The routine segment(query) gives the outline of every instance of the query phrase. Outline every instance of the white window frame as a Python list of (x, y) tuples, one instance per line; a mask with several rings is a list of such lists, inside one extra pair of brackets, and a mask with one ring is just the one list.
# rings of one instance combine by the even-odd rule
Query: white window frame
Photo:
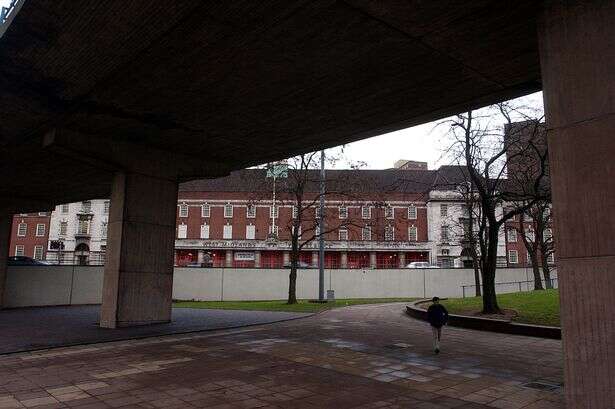
[(553, 235), (552, 230), (551, 228), (546, 228), (543, 235), (543, 240), (547, 241), (551, 239)]
[(274, 235), (278, 236), (279, 231), (279, 227), (278, 225), (272, 226), (274, 225), (269, 225), (269, 234), (276, 234)]
[(224, 218), (233, 218), (233, 213), (234, 213), (233, 209), (233, 205), (229, 203), (226, 203), (224, 206)]
[[(298, 236), (297, 236), (299, 240), (301, 240), (302, 234), (302, 229), (301, 225), (299, 226), (298, 227)], [(294, 225), (292, 227), (294, 233), (294, 227), (295, 229)]]
[(440, 217), (448, 217), (448, 204), (444, 203), (440, 204)]
[(15, 246), (15, 256), (24, 256), (25, 254), (25, 246), (20, 244)]
[(412, 226), (408, 227), (408, 241), (413, 242), (417, 242), (418, 240), (418, 230), (416, 226)]
[(518, 239), (517, 234), (517, 230), (514, 228), (510, 228), (506, 231), (508, 232), (507, 238), (508, 236), (508, 242), (511, 243), (516, 243)]
[(394, 209), (392, 205), (387, 204), (384, 211), (385, 213), (385, 218), (388, 219), (394, 219)]
[(440, 236), (441, 242), (449, 242), (450, 238), (450, 230), (448, 225), (442, 225), (440, 228)]
[(45, 237), (46, 227), (44, 223), (37, 223), (36, 228), (36, 237)]
[(59, 236), (66, 236), (68, 232), (68, 222), (64, 221), (60, 221), (59, 226)]
[(210, 237), (210, 227), (207, 223), (203, 223), (200, 227), (200, 238), (203, 239), (209, 239)]
[(276, 220), (279, 216), (279, 205), (275, 205), (274, 207), (273, 205), (269, 207), (269, 213), (271, 219), (275, 218)]
[[(43, 260), (43, 254), (44, 250), (42, 245), (35, 245), (34, 247), (33, 254), (33, 258), (36, 260)], [(37, 255), (37, 252), (40, 252), (40, 255)]]
[(408, 208), (408, 219), (411, 220), (416, 220), (417, 218), (417, 207), (413, 204), (411, 204)]
[(371, 206), (362, 206), (361, 209), (362, 219), (366, 220), (367, 219), (371, 219), (372, 215), (371, 208)]
[(246, 205), (246, 218), (256, 218), (256, 206), (253, 204), (250, 204)]
[(180, 239), (186, 239), (187, 237), (187, 225), (183, 223), (177, 226), (177, 238)]
[(555, 256), (553, 252), (551, 252), (547, 257), (547, 263), (553, 265), (551, 264), (555, 264)]
[(104, 201), (103, 208), (105, 214), (107, 214), (109, 213), (110, 205), (110, 201), (106, 200), (108, 201)]
[(395, 230), (394, 226), (390, 225), (386, 225), (385, 228), (384, 237), (385, 241), (394, 241), (395, 239)]
[(81, 202), (82, 210), (87, 213), (90, 213), (92, 208), (92, 202), (88, 200)]
[(68, 213), (69, 213), (70, 205), (68, 204), (62, 204), (61, 207), (61, 212), (65, 214)]
[[(77, 234), (82, 235), (88, 235), (90, 232), (90, 221), (88, 220), (79, 220), (77, 226)], [(85, 226), (85, 229), (82, 229), (82, 226)]]
[(338, 240), (343, 241), (348, 241), (348, 231), (346, 228), (342, 228), (338, 230)]
[(201, 205), (201, 217), (204, 218), (210, 218), (211, 216), (211, 206), (207, 203), (205, 203)]
[(232, 238), (232, 233), (233, 227), (231, 224), (227, 224), (223, 226), (223, 239), (227, 240), (231, 240)]
[(18, 224), (17, 235), (19, 237), (25, 237), (27, 234), (27, 223), (23, 222), (21, 222)]
[(362, 229), (362, 240), (365, 241), (371, 241), (371, 226), (364, 226)]
[(108, 221), (104, 220), (101, 223), (101, 238), (106, 238), (107, 236), (108, 225)]
[(536, 238), (535, 232), (532, 226), (528, 226), (525, 231), (525, 235), (527, 240), (532, 243), (535, 242), (535, 236)]
[(508, 250), (508, 258), (509, 264), (519, 264), (518, 251), (516, 250)]
[(348, 217), (348, 207), (344, 205), (338, 207), (338, 215), (339, 219), (347, 219)]
[(252, 224), (248, 224), (250, 225), (246, 225), (246, 239), (249, 240), (255, 240), (256, 238), (256, 226)]
[(187, 218), (189, 213), (189, 207), (187, 204), (183, 203), (179, 205), (179, 217), (182, 218)]

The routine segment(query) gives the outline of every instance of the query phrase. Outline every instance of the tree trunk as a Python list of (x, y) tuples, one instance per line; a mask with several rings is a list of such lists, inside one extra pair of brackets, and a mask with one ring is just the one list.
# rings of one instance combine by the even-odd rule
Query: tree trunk
[(297, 304), (296, 290), (296, 286), (297, 272), (296, 264), (292, 263), (294, 264), (291, 264), (291, 270), (289, 276), (289, 288), (288, 299), (287, 303), (290, 304)]
[(548, 264), (547, 256), (543, 253), (541, 254), (542, 262), (542, 268), (545, 281), (545, 287), (548, 289), (552, 289), (553, 287), (550, 274), (550, 268)]
[(482, 312), (485, 314), (496, 314), (501, 313), (497, 300), (495, 285), (495, 279), (497, 264), (498, 229), (494, 228), (490, 228), (488, 235), (489, 239), (487, 246), (487, 252), (486, 256), (482, 256), (483, 291), (482, 297), (483, 299), (483, 308)]
[(536, 252), (532, 253), (534, 254), (530, 254), (531, 264), (532, 264), (532, 268), (534, 279), (534, 290), (544, 290), (544, 288), (542, 284), (542, 278), (540, 272), (540, 268), (538, 260), (538, 257)]

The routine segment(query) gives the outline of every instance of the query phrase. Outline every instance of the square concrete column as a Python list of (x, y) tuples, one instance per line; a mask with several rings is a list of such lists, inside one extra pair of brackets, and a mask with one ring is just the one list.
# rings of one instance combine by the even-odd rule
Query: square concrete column
[(565, 393), (568, 408), (611, 409), (615, 407), (615, 132), (615, 1), (553, 1), (547, 2), (539, 28), (540, 54), (548, 134), (555, 227), (557, 269), (559, 281), (565, 368)]
[(104, 271), (103, 296), (100, 325), (109, 328), (167, 322), (171, 321), (171, 310), (174, 254), (175, 222), (177, 203), (177, 182), (135, 174), (117, 173), (113, 181), (108, 226), (108, 235), (107, 260)]
[(0, 309), (4, 307), (5, 299), (4, 299), (6, 288), (7, 264), (9, 253), (10, 238), (12, 225), (12, 214), (2, 212), (0, 215)]
[(283, 251), (283, 266), (287, 266), (290, 265), (290, 252), (288, 251)]
[(256, 268), (260, 268), (261, 266), (261, 251), (255, 251), (254, 254), (254, 267)]
[(228, 268), (232, 268), (233, 266), (233, 251), (231, 250), (227, 250), (225, 254), (225, 267)]
[(406, 266), (406, 253), (404, 252), (398, 252), (398, 256), (399, 268), (405, 268)]
[(319, 265), (319, 254), (317, 251), (313, 251), (315, 252), (312, 252), (312, 266), (314, 267), (318, 267)]
[(197, 251), (197, 263), (201, 266), (202, 266), (205, 260), (205, 251), (200, 249), (198, 250)]
[(375, 252), (371, 252), (369, 253), (370, 259), (370, 268), (375, 269), (377, 268), (377, 253)]
[(340, 268), (345, 269), (348, 267), (348, 256), (346, 251), (342, 251), (340, 254)]

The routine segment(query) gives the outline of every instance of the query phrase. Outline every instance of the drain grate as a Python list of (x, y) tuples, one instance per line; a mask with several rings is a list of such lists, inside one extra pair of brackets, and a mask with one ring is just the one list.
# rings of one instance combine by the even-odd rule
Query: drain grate
[(559, 385), (544, 382), (540, 382), (537, 381), (528, 383), (522, 385), (523, 387), (535, 389), (545, 391), (553, 391), (559, 388), (561, 386)]

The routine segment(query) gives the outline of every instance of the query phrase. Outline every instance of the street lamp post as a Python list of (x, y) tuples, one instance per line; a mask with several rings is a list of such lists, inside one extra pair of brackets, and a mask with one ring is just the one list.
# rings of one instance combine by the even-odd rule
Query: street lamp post
[(324, 196), (325, 192), (325, 154), (323, 149), (321, 152), (320, 187), (319, 220), (319, 297), (319, 301), (323, 302), (325, 301), (324, 290), (324, 283), (325, 279), (324, 274), (324, 261), (325, 263), (324, 250), (325, 246), (324, 241), (324, 233), (325, 229), (324, 218), (324, 208), (325, 200)]

